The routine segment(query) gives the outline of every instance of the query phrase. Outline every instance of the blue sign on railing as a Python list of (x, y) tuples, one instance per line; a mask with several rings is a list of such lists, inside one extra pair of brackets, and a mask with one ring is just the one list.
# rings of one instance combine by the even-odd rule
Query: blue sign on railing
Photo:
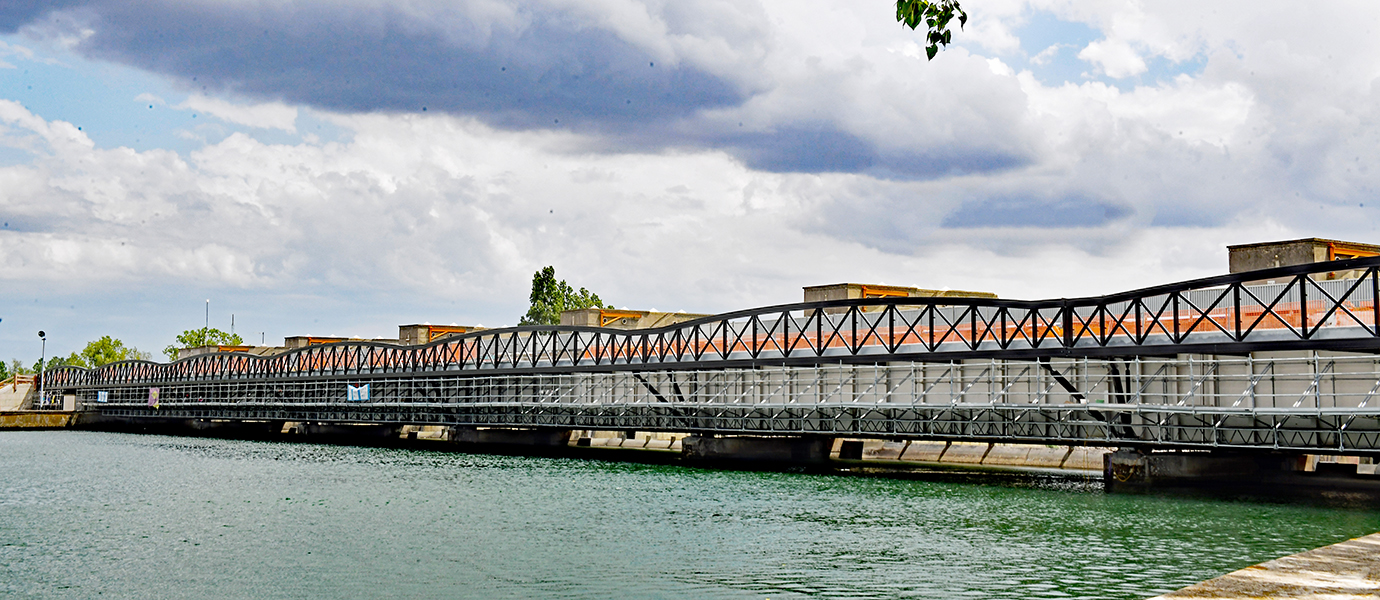
[(347, 401), (356, 402), (367, 402), (370, 398), (370, 384), (354, 385), (347, 384)]

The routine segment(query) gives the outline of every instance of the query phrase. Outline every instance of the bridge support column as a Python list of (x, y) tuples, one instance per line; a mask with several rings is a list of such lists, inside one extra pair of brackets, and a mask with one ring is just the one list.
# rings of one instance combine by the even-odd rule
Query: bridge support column
[(833, 439), (828, 437), (713, 437), (691, 436), (682, 441), (682, 457), (688, 461), (733, 461), (767, 463), (823, 463), (829, 460)]
[(571, 430), (557, 429), (481, 429), (465, 427), (452, 427), (448, 433), (448, 440), (460, 444), (543, 447), (566, 447), (571, 437)]
[(1178, 488), (1223, 489), (1261, 487), (1291, 482), (1300, 476), (1303, 456), (1268, 453), (1193, 452), (1144, 453), (1134, 450), (1123, 449), (1104, 455), (1104, 482), (1108, 492), (1131, 492)]

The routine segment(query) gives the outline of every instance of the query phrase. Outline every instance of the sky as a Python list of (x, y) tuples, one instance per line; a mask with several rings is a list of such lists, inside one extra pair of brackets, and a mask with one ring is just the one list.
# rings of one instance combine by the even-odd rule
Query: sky
[(10, 0), (0, 6), (0, 359), (65, 355), (106, 334), (158, 356), (178, 333), (206, 323), (272, 345), (291, 335), (394, 337), (400, 323), (513, 326), (525, 311), (532, 274), (543, 266), (619, 308), (707, 313), (801, 301), (801, 286), (853, 282), (988, 291), (1007, 298), (1034, 299), (1099, 295), (1227, 272), (1226, 245), (1310, 236), (1380, 243), (1380, 3), (1275, 1), (965, 0), (969, 23), (933, 61), (925, 61), (921, 33), (902, 28), (889, 1), (790, 0), (252, 0)]

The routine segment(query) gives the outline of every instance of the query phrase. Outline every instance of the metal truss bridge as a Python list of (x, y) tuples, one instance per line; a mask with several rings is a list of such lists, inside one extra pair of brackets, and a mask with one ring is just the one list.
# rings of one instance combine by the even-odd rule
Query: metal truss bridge
[(132, 360), (90, 370), (64, 366), (43, 375), (49, 391), (76, 395), (84, 407), (114, 417), (421, 424), (473, 427), (608, 429), (742, 435), (805, 435), (1190, 449), (1226, 448), (1380, 455), (1380, 330), (1380, 258), (1361, 258), (1213, 277), (1099, 297), (1032, 301), (979, 298), (881, 298), (802, 303), (739, 311), (653, 329), (627, 330), (564, 326), (506, 328), (469, 333), (414, 347), (354, 341), (315, 346), (267, 357), (235, 353), (201, 355), (166, 364)]

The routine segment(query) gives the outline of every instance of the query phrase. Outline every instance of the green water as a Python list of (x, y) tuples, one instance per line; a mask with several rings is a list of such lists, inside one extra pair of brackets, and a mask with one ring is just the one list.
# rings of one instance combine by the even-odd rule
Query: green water
[(1088, 482), (1046, 477), (945, 481), (714, 470), (568, 459), (496, 456), (408, 450), (61, 431), (0, 433), (0, 595), (49, 598), (785, 598), (813, 596), (851, 598), (1144, 598), (1265, 560), (1380, 530), (1380, 511), (1104, 494)]

